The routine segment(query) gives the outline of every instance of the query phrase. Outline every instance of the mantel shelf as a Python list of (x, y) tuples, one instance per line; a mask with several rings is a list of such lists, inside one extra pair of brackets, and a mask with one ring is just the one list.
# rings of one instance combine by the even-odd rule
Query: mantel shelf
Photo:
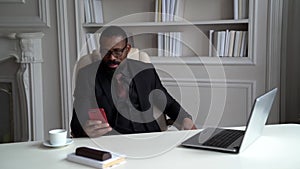
[(238, 20), (215, 20), (201, 21), (183, 22), (177, 21), (179, 22), (142, 22), (116, 23), (113, 22), (104, 24), (90, 23), (86, 24), (88, 23), (83, 24), (83, 27), (87, 28), (90, 27), (100, 27), (114, 25), (130, 27), (145, 26), (151, 27), (152, 26), (191, 26), (195, 25), (199, 26), (203, 25), (217, 25), (236, 24), (248, 24), (249, 20), (247, 19), (242, 19)]

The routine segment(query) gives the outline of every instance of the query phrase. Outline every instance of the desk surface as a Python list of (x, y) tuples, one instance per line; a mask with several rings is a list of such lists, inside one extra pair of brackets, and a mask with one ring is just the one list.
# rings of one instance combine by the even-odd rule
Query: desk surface
[(74, 143), (68, 146), (60, 148), (48, 148), (43, 146), (41, 142), (29, 142), (6, 144), (0, 144), (0, 169), (40, 168), (49, 169), (79, 168), (83, 169), (92, 167), (85, 166), (67, 161), (66, 156), (70, 153), (74, 152), (77, 147), (86, 146), (107, 149), (124, 154), (128, 156), (126, 163), (115, 168), (121, 169), (156, 168), (162, 168), (166, 169), (171, 168), (208, 168), (213, 169), (217, 168), (244, 169), (262, 168), (275, 169), (293, 169), (300, 168), (299, 160), (300, 148), (300, 125), (292, 124), (287, 124), (283, 125), (272, 125), (266, 126), (262, 137), (261, 137), (245, 151), (237, 155), (224, 153), (178, 147), (179, 144), (188, 137), (196, 133), (198, 131), (175, 131), (156, 133), (152, 133), (133, 135), (106, 136), (95, 139), (84, 138), (74, 139)]

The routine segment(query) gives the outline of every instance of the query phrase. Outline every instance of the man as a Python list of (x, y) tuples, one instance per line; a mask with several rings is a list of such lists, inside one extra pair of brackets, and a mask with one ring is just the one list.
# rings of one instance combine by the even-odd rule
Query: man
[[(83, 68), (79, 71), (74, 94), (74, 109), (71, 124), (72, 133), (74, 137), (85, 137), (83, 136), (98, 137), (104, 135), (121, 133), (124, 134), (150, 132), (162, 131), (153, 114), (154, 109), (159, 110), (170, 117), (182, 129), (194, 129), (195, 127), (191, 117), (167, 91), (162, 85), (160, 80), (152, 64), (146, 63), (126, 58), (131, 48), (131, 44), (128, 44), (127, 36), (124, 30), (119, 27), (113, 26), (109, 26), (101, 33), (100, 42), (100, 53), (102, 57), (101, 61), (93, 63)], [(88, 112), (95, 109), (102, 108), (105, 112), (107, 120), (91, 120), (88, 116)]]

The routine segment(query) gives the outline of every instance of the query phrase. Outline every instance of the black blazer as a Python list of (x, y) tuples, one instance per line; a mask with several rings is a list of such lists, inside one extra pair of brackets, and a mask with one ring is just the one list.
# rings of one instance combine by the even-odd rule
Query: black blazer
[[(130, 111), (118, 111), (116, 108), (117, 103), (114, 94), (114, 81), (107, 77), (100, 62), (94, 63), (80, 70), (78, 74), (74, 96), (74, 109), (71, 124), (72, 134), (76, 137), (81, 137), (86, 135), (81, 127), (80, 123), (84, 123), (88, 119), (87, 112), (89, 108), (95, 108), (97, 107), (105, 109), (109, 124), (114, 129), (113, 134), (118, 133), (124, 133), (128, 134), (133, 133), (152, 132), (161, 131), (161, 130), (157, 122), (153, 116), (153, 106), (159, 109), (170, 118), (179, 124), (181, 124), (184, 118), (192, 118), (167, 91), (162, 85), (157, 73), (152, 64), (142, 62), (130, 59), (126, 59), (118, 68), (115, 74), (119, 72), (125, 72), (126, 76), (131, 80), (129, 87)], [(93, 73), (93, 71), (98, 73)]]

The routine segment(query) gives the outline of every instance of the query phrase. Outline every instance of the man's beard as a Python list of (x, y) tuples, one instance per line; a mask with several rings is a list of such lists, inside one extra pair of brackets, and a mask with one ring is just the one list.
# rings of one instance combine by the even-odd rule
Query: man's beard
[(115, 64), (119, 65), (121, 62), (117, 60), (109, 60), (105, 62), (105, 65), (107, 68), (114, 69), (116, 68), (111, 68), (108, 66)]
[(104, 65), (105, 70), (108, 77), (111, 78), (112, 78), (113, 75), (116, 69), (117, 68), (111, 68), (110, 66), (111, 64), (115, 64), (120, 65), (121, 62), (116, 60), (109, 60), (103, 63)]

